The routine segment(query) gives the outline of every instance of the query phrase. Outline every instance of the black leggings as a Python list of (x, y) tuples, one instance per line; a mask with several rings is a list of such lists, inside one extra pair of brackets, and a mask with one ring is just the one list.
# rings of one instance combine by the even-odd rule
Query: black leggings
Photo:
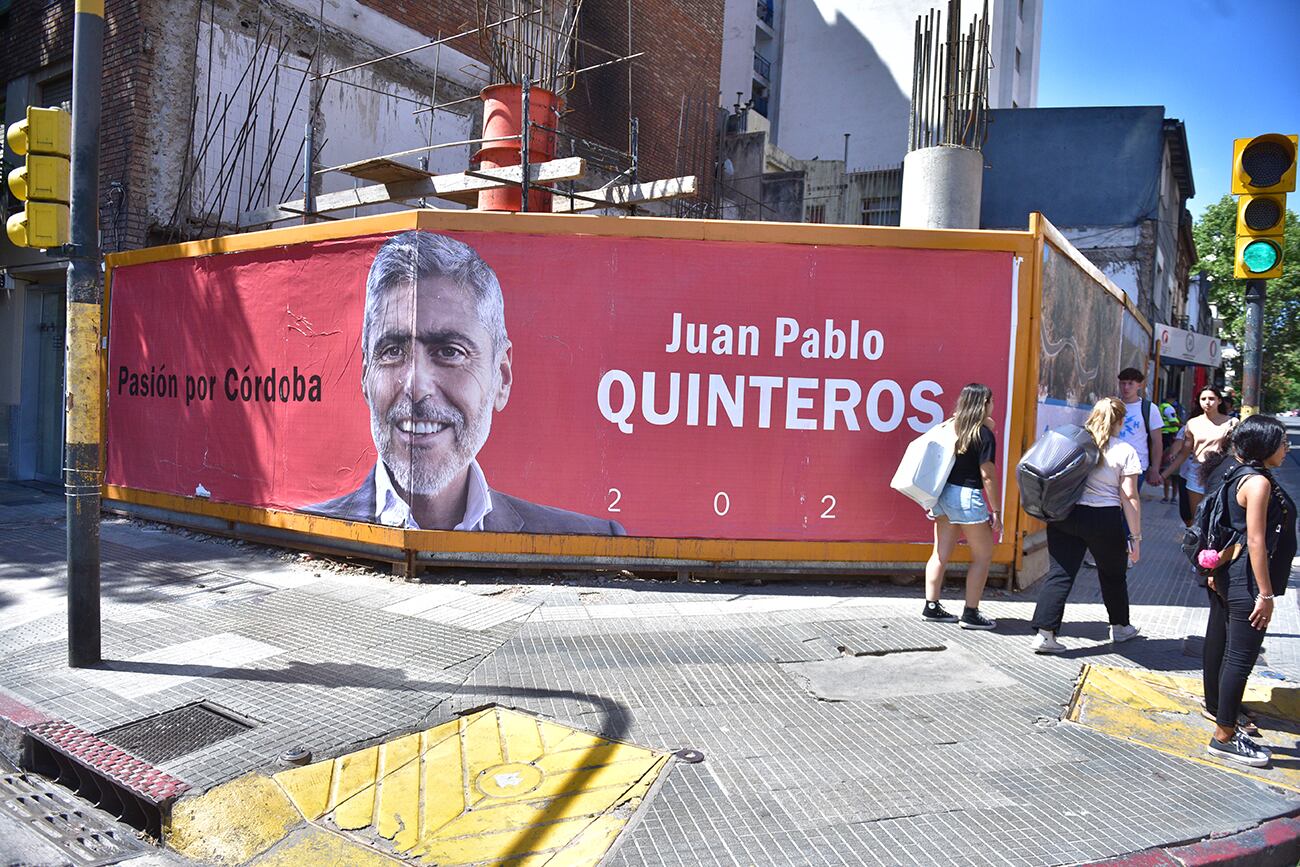
[(1177, 488), (1180, 516), (1185, 524), (1189, 524), (1193, 518), (1193, 512), (1191, 508), (1189, 493), (1187, 487), (1186, 480), (1181, 476), (1173, 476)]
[(1121, 507), (1095, 507), (1079, 505), (1063, 521), (1048, 523), (1047, 538), (1050, 567), (1047, 576), (1043, 579), (1032, 621), (1032, 628), (1059, 632), (1068, 595), (1082, 563), (1085, 551), (1093, 553), (1104, 602), (1111, 625), (1129, 625), (1129, 602), (1126, 577), (1128, 553), (1124, 520)]
[(1240, 561), (1232, 569), (1237, 573), (1229, 578), (1226, 601), (1213, 590), (1209, 590), (1210, 610), (1203, 652), (1203, 686), (1207, 709), (1214, 714), (1218, 724), (1229, 729), (1235, 728), (1247, 680), (1259, 656), (1266, 630), (1255, 629), (1248, 620), (1254, 607), (1256, 589), (1253, 579), (1243, 573)]

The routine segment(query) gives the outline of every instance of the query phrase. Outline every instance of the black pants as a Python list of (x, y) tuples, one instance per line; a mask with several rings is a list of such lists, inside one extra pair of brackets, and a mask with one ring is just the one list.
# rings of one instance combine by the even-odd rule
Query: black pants
[(1066, 519), (1048, 524), (1047, 539), (1050, 567), (1039, 594), (1032, 622), (1033, 628), (1059, 632), (1067, 599), (1086, 552), (1091, 552), (1097, 567), (1103, 599), (1111, 625), (1129, 625), (1129, 604), (1126, 575), (1128, 562), (1125, 524), (1121, 507), (1093, 507), (1080, 505), (1075, 507)]
[(1173, 478), (1177, 485), (1180, 516), (1185, 524), (1190, 523), (1193, 517), (1186, 481), (1182, 476), (1174, 476)]
[[(1237, 574), (1229, 576), (1226, 601), (1213, 590), (1209, 591), (1210, 611), (1203, 651), (1203, 684), (1207, 710), (1214, 714), (1219, 725), (1231, 729), (1235, 727), (1248, 677), (1258, 658), (1266, 631), (1254, 628), (1248, 620), (1255, 603), (1256, 588), (1253, 579), (1247, 576), (1240, 560), (1231, 570)], [(1249, 554), (1242, 554), (1243, 561)]]

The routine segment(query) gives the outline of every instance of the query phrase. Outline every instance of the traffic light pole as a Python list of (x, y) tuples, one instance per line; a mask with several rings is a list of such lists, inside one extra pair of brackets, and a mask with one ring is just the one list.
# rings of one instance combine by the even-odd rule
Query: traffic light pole
[(101, 661), (100, 580), (100, 438), (102, 397), (100, 383), (102, 277), (98, 232), (99, 153), (104, 15), (104, 0), (76, 0), (73, 55), (73, 97), (70, 223), (70, 258), (67, 281), (67, 319), (65, 373), (65, 481), (67, 532), (68, 608), (68, 660), (71, 667), (93, 666)]
[(1245, 298), (1246, 302), (1245, 315), (1243, 364), (1243, 388), (1241, 414), (1242, 418), (1259, 413), (1261, 400), (1261, 379), (1263, 336), (1263, 318), (1267, 281), (1262, 279), (1248, 279), (1246, 283)]

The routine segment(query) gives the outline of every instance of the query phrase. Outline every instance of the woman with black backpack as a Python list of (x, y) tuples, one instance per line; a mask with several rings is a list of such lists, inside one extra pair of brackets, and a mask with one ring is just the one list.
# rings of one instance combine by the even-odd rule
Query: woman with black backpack
[(1068, 650), (1056, 637), (1063, 619), (1067, 599), (1087, 552), (1095, 558), (1103, 601), (1108, 614), (1112, 642), (1117, 644), (1138, 637), (1139, 629), (1131, 624), (1126, 569), (1140, 558), (1141, 512), (1138, 484), (1142, 474), (1142, 463), (1134, 447), (1118, 437), (1126, 418), (1126, 405), (1115, 397), (1098, 400), (1084, 425), (1095, 441), (1100, 459), (1090, 472), (1080, 498), (1067, 517), (1047, 524), (1047, 544), (1050, 568), (1041, 585), (1031, 624), (1037, 632), (1030, 649), (1039, 654), (1060, 653)]
[(1215, 731), (1207, 747), (1207, 753), (1258, 768), (1268, 764), (1272, 754), (1237, 730), (1238, 715), (1248, 676), (1257, 660), (1274, 608), (1275, 597), (1285, 593), (1297, 544), (1295, 503), (1269, 472), (1284, 462), (1289, 446), (1285, 426), (1274, 417), (1254, 415), (1241, 422), (1230, 435), (1231, 448), (1241, 465), (1228, 473), (1221, 488), (1207, 499), (1202, 508), (1213, 508), (1216, 494), (1238, 541), (1223, 550), (1204, 549), (1197, 560), (1202, 567), (1213, 570), (1208, 578), (1210, 611), (1204, 644), (1203, 679), (1206, 710), (1215, 717)]

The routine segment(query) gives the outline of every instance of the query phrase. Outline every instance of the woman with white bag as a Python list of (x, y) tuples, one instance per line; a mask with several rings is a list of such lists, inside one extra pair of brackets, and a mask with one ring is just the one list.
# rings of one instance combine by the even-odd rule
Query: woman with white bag
[[(924, 619), (933, 622), (958, 622), (962, 628), (986, 630), (994, 629), (997, 623), (979, 613), (979, 606), (991, 563), (994, 541), (1002, 533), (1001, 502), (995, 468), (996, 442), (992, 429), (992, 391), (981, 383), (970, 383), (960, 391), (952, 418), (946, 423), (952, 425), (956, 438), (956, 456), (946, 484), (928, 515), (934, 522), (934, 547), (926, 567)], [(963, 535), (970, 550), (970, 563), (966, 576), (965, 609), (960, 618), (946, 611), (939, 601), (946, 568), (957, 543)]]

